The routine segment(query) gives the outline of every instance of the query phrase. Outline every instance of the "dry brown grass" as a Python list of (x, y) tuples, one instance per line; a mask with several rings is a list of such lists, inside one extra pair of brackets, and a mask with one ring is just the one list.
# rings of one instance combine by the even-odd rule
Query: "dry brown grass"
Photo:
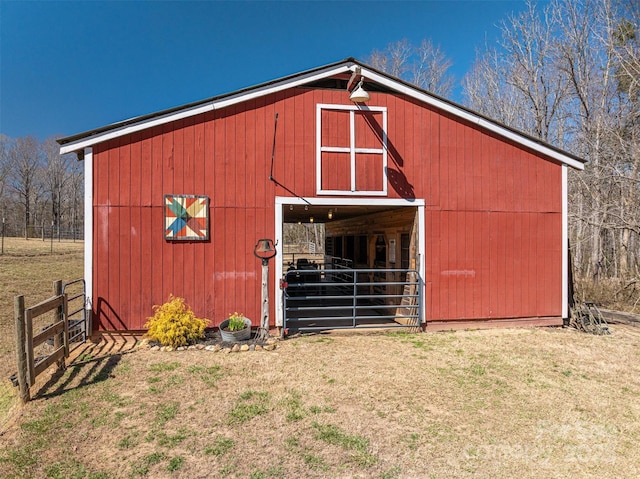
[(613, 278), (606, 278), (598, 280), (588, 279), (582, 279), (575, 280), (575, 298), (577, 302), (589, 301), (595, 302), (600, 307), (612, 310), (623, 311), (640, 314), (640, 278), (621, 279)]
[(288, 339), (273, 352), (223, 354), (204, 351), (163, 352), (118, 350), (105, 354), (114, 343), (91, 344), (63, 375), (54, 378), (22, 412), (22, 417), (1, 437), (0, 468), (7, 477), (196, 477), (289, 478), (299, 477), (422, 478), (463, 477), (636, 478), (640, 473), (640, 356), (640, 327), (612, 326), (612, 336), (592, 336), (565, 329), (496, 330), (422, 334), (372, 333), (311, 335)]
[[(84, 345), (65, 371), (33, 389), (35, 400), (16, 411), (13, 421), (0, 428), (0, 477), (103, 478), (162, 477), (323, 478), (434, 478), (465, 477), (634, 478), (640, 475), (640, 328), (614, 325), (610, 336), (590, 336), (567, 329), (494, 330), (420, 334), (376, 333), (337, 333), (301, 336), (280, 343), (276, 351), (226, 354), (203, 351), (154, 352), (122, 343), (106, 342)], [(80, 277), (82, 266), (81, 243), (54, 245), (54, 256), (49, 251), (50, 244), (30, 240), (26, 245), (16, 241), (13, 253), (0, 258), (0, 280), (5, 285), (0, 294), (0, 421), (14, 394), (5, 377), (13, 370), (13, 295), (26, 294), (28, 306), (50, 296), (52, 280)]]
[[(2, 425), (8, 410), (15, 402), (15, 392), (7, 378), (16, 371), (14, 309), (14, 296), (24, 295), (26, 306), (32, 306), (53, 295), (53, 281), (58, 280), (68, 281), (82, 276), (83, 242), (60, 242), (54, 241), (52, 254), (50, 242), (35, 239), (5, 238), (4, 255), (0, 256), (0, 328), (0, 425)], [(34, 329), (42, 327), (49, 323), (50, 317), (44, 317), (34, 325)]]

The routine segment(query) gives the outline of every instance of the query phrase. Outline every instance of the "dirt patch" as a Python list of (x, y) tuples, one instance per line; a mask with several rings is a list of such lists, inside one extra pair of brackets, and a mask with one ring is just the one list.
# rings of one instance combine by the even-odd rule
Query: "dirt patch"
[(23, 411), (20, 420), (1, 436), (0, 469), (11, 477), (241, 477), (245, 478), (294, 477), (372, 477), (391, 478), (442, 477), (638, 477), (640, 458), (635, 445), (640, 437), (640, 329), (615, 324), (612, 336), (591, 336), (564, 329), (495, 330), (429, 334), (380, 333), (304, 335), (281, 342), (274, 351), (223, 354), (204, 350), (165, 352), (127, 348), (106, 352), (106, 345), (90, 345), (62, 375), (55, 377)]

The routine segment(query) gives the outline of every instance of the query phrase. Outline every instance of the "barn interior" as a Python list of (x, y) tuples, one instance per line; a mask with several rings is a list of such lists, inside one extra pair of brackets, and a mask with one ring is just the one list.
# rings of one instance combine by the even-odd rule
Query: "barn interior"
[(307, 232), (302, 241), (285, 243), (280, 247), (284, 285), (284, 316), (285, 328), (291, 330), (311, 330), (378, 327), (416, 327), (419, 323), (419, 295), (417, 266), (417, 208), (385, 205), (297, 205), (283, 205), (282, 217), (284, 225), (296, 225)]

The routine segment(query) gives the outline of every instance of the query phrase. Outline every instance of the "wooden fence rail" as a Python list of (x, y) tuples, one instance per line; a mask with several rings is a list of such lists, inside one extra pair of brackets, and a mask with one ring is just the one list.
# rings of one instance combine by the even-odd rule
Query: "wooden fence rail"
[[(62, 293), (62, 282), (57, 280), (54, 284), (54, 296), (25, 310), (24, 301), (24, 296), (16, 296), (14, 305), (16, 332), (16, 347), (18, 371), (17, 376), (20, 393), (20, 399), (24, 403), (30, 400), (30, 389), (35, 383), (36, 377), (56, 362), (59, 370), (65, 368), (65, 360), (69, 355), (67, 304), (67, 295)], [(56, 321), (41, 332), (35, 335), (33, 333), (33, 320), (38, 317), (54, 310)], [(35, 348), (42, 344), (53, 338), (54, 351), (45, 358), (37, 361), (34, 352)]]

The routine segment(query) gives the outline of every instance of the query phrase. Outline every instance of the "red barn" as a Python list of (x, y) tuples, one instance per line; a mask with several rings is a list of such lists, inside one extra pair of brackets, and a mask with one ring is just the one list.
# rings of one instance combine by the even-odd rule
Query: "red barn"
[[(75, 152), (85, 165), (85, 274), (95, 330), (141, 330), (154, 305), (164, 303), (170, 294), (184, 297), (197, 314), (216, 326), (232, 312), (240, 311), (260, 321), (261, 263), (253, 254), (258, 238), (274, 238), (280, 255), (271, 264), (270, 285), (271, 325), (290, 329), (420, 323), (428, 329), (496, 325), (562, 325), (568, 309), (567, 168), (583, 169), (584, 160), (356, 61), (349, 59), (260, 85), (60, 139), (61, 153)], [(284, 223), (310, 222), (312, 217), (326, 225), (324, 264), (311, 264), (302, 259), (287, 268), (282, 255)]]

